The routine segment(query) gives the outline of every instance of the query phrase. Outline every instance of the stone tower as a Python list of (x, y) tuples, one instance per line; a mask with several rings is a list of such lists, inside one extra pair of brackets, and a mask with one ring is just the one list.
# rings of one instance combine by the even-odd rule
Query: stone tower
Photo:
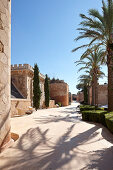
[(0, 0), (0, 148), (8, 142), (10, 141), (10, 119), (9, 121), (10, 113), (10, 67), (11, 49), (11, 0)]

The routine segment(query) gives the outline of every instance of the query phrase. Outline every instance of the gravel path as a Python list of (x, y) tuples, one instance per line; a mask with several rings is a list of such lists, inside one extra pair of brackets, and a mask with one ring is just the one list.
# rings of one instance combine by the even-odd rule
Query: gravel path
[(20, 117), (12, 118), (11, 121), (12, 128), (12, 132), (19, 134), (20, 138), (16, 141), (12, 147), (4, 151), (0, 156), (0, 170), (87, 170), (91, 169), (97, 170), (95, 169), (102, 170), (113, 170), (113, 136), (106, 128), (99, 124), (88, 123), (81, 121), (80, 113), (79, 115), (76, 111), (77, 104), (73, 103), (71, 106), (59, 108), (39, 110), (31, 115)]

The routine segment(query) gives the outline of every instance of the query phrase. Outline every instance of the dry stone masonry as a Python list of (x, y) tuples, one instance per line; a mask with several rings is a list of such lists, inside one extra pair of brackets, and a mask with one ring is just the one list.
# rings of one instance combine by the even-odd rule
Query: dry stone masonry
[(10, 141), (10, 123), (9, 119), (10, 115), (10, 59), (11, 53), (10, 55), (11, 47), (11, 1), (9, 0), (0, 0), (0, 151), (2, 146), (8, 142)]

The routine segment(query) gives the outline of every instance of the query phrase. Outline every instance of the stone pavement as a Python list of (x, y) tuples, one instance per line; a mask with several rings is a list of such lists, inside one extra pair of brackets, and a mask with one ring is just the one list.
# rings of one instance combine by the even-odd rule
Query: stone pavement
[(88, 123), (81, 121), (80, 115), (76, 111), (76, 106), (79, 104), (74, 103), (70, 106), (66, 107), (49, 109), (39, 110), (31, 115), (28, 115), (21, 117), (12, 118), (11, 121), (12, 128), (12, 132), (19, 134), (20, 138), (16, 141), (14, 145), (0, 154), (0, 170), (87, 170), (91, 169), (97, 170), (95, 169), (102, 170), (113, 170), (113, 136), (106, 128), (99, 124)]

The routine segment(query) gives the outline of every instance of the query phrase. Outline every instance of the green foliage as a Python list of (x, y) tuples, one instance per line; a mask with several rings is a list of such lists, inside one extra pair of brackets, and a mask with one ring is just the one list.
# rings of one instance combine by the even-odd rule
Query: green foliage
[[(83, 44), (80, 46), (74, 49), (73, 52), (77, 51), (77, 50), (82, 48), (87, 47), (86, 50), (82, 56), (82, 57), (86, 55), (84, 54), (87, 54), (90, 48), (90, 51), (94, 51), (94, 45), (97, 49), (99, 46), (99, 48), (104, 50), (101, 59), (102, 63), (103, 63), (107, 64), (108, 68), (109, 69), (110, 69), (111, 65), (112, 57), (111, 53), (113, 49), (113, 35), (112, 37), (113, 31), (113, 0), (106, 0), (108, 1), (102, 0), (102, 6), (101, 11), (95, 9), (91, 9), (88, 11), (88, 15), (80, 14), (80, 16), (82, 20), (79, 25), (80, 25), (80, 28), (78, 28), (79, 32), (79, 36), (76, 38), (75, 39), (76, 41), (82, 39), (89, 39), (89, 43), (85, 44)], [(109, 105), (112, 105), (113, 98), (112, 97), (112, 91), (109, 90), (108, 93), (108, 109), (112, 111), (112, 107)], [(109, 81), (110, 75), (111, 72), (109, 70), (108, 74), (108, 88), (111, 87), (112, 87), (112, 81)]]
[(95, 110), (95, 106), (87, 105), (80, 105), (80, 111), (91, 110)]
[(40, 84), (39, 73), (39, 69), (36, 63), (34, 66), (34, 72), (33, 85), (33, 107), (37, 110), (40, 106), (40, 101), (41, 95)]
[(105, 118), (106, 124), (108, 129), (113, 133), (113, 112), (111, 112), (107, 114), (106, 113)]
[(84, 86), (84, 104), (88, 104), (88, 95), (87, 86)]
[(49, 82), (47, 74), (46, 73), (45, 83), (44, 84), (45, 98), (45, 106), (48, 107), (49, 107), (50, 95), (49, 86)]
[[(102, 62), (103, 51), (98, 49), (98, 48), (95, 47), (93, 53), (91, 50), (87, 50), (87, 52), (81, 56), (80, 60), (75, 62), (78, 64), (76, 65), (83, 65), (79, 68), (79, 72), (80, 71), (85, 69), (85, 72), (90, 74), (86, 75), (84, 75), (80, 76), (79, 82), (80, 80), (80, 85), (84, 85), (81, 87), (83, 87), (84, 95), (84, 103), (87, 104), (88, 102), (88, 96), (87, 87), (91, 85), (92, 85), (92, 100), (93, 104), (97, 105), (98, 104), (96, 99), (97, 94), (97, 90), (96, 90), (98, 83), (98, 78), (102, 77), (104, 74), (101, 70), (100, 72), (101, 67), (100, 66)], [(94, 100), (95, 98), (95, 102)]]
[(82, 111), (82, 119), (85, 121), (89, 121), (94, 122), (101, 123), (105, 126), (106, 126), (105, 115), (106, 113), (107, 115), (107, 111), (97, 110), (88, 110), (86, 111)]
[(59, 107), (62, 107), (62, 103), (60, 102), (58, 102)]

